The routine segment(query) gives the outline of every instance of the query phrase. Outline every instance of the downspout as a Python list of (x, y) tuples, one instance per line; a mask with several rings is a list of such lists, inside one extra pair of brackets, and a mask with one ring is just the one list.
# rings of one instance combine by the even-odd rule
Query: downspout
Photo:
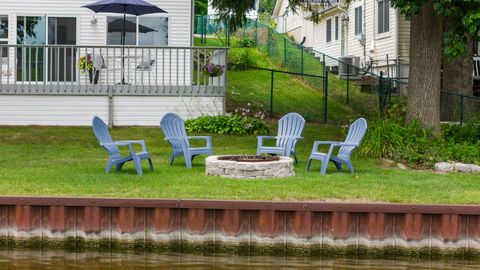
[(191, 0), (191, 19), (190, 36), (190, 46), (194, 46), (194, 29), (195, 11), (195, 5), (194, 0)]
[(366, 21), (366, 0), (364, 0), (363, 9), (363, 31), (362, 29), (364, 39), (363, 40), (363, 51), (364, 61), (366, 61), (367, 60), (366, 55)]
[(344, 56), (348, 54), (348, 45), (347, 41), (348, 35), (348, 25), (349, 19), (348, 10), (348, 1), (347, 4), (347, 9), (342, 8), (341, 5), (343, 1), (340, 1), (337, 7), (340, 10), (345, 14), (345, 21), (342, 17), (341, 20), (341, 46), (341, 56)]
[(400, 40), (399, 36), (399, 32), (400, 16), (398, 9), (396, 9), (395, 12), (396, 19), (395, 20), (395, 26), (394, 45), (394, 54), (397, 60), (396, 64), (397, 64), (396, 68), (396, 72), (395, 77), (401, 77), (400, 74), (401, 71), (400, 66), (399, 44), (399, 40)]

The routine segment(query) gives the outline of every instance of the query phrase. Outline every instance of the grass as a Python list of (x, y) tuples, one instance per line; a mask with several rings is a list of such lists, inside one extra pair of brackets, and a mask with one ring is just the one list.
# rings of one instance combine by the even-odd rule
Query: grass
[[(89, 127), (0, 127), (0, 165), (0, 195), (15, 196), (71, 196), (200, 199), (292, 200), (309, 201), (329, 200), (374, 201), (413, 203), (477, 204), (480, 200), (480, 182), (477, 175), (463, 174), (438, 174), (427, 171), (406, 171), (394, 168), (382, 167), (377, 160), (359, 157), (355, 157), (353, 161), (357, 171), (357, 177), (353, 177), (348, 173), (336, 172), (332, 165), (325, 176), (319, 174), (319, 162), (314, 163), (312, 172), (305, 171), (306, 162), (314, 139), (335, 140), (343, 138), (341, 127), (329, 125), (307, 125), (304, 133), (305, 138), (298, 146), (300, 162), (296, 167), (297, 176), (283, 179), (263, 180), (238, 180), (204, 176), (203, 157), (197, 157), (191, 170), (185, 168), (183, 159), (178, 159), (172, 167), (168, 166), (167, 161), (170, 150), (159, 128), (149, 127), (117, 127), (112, 130), (113, 139), (144, 139), (153, 157), (155, 171), (149, 173), (147, 163), (142, 163), (145, 173), (142, 178), (135, 175), (133, 164), (128, 164), (118, 173), (105, 174), (104, 170), (107, 159), (106, 153), (99, 146)], [(214, 135), (213, 140), (216, 153), (254, 153), (256, 148), (256, 136), (226, 136)]]
[[(323, 78), (275, 73), (274, 84), (273, 115), (278, 117), (291, 111), (295, 111), (301, 114), (309, 121), (319, 122), (323, 120), (324, 114), (323, 87)], [(227, 110), (233, 113), (236, 109), (249, 107), (256, 112), (261, 110), (269, 114), (270, 106), (270, 92), (271, 72), (253, 69), (249, 70), (233, 70), (229, 69), (228, 74)], [(335, 123), (348, 122), (355, 117), (367, 115), (378, 109), (378, 95), (364, 93), (351, 81), (349, 85), (349, 101), (347, 105), (347, 81), (330, 74), (328, 79), (328, 120)], [(295, 72), (301, 72), (301, 60), (302, 56), (300, 47), (289, 41), (284, 42), (284, 37), (279, 34), (275, 34), (270, 38), (275, 41), (270, 46), (260, 45), (256, 48), (244, 48), (240, 50), (247, 50), (256, 61), (256, 67)], [(320, 59), (305, 51), (303, 55), (304, 69), (305, 74), (323, 75), (323, 65)], [(234, 46), (243, 35), (231, 37), (232, 46), (230, 52), (241, 49)], [(216, 46), (220, 40), (216, 38), (206, 38), (206, 46)], [(201, 38), (195, 37), (195, 45), (201, 45)], [(286, 50), (287, 60), (284, 64), (284, 54)]]

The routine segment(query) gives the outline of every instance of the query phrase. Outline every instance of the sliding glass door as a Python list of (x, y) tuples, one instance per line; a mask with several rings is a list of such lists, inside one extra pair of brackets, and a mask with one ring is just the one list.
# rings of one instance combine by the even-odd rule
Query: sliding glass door
[[(17, 48), (17, 80), (34, 82), (45, 81), (76, 81), (76, 71), (75, 67), (76, 61), (76, 49), (67, 47), (46, 49), (35, 47), (30, 47), (26, 48)], [(76, 18), (64, 17), (24, 16), (17, 16), (17, 44), (30, 45), (76, 45), (77, 39), (77, 35)]]
[[(17, 48), (17, 81), (27, 81), (34, 82), (43, 81), (45, 76), (45, 52), (43, 48), (35, 48)], [(17, 19), (17, 44), (22, 45), (46, 45), (46, 18), (39, 16), (19, 16)]]
[[(76, 62), (76, 48), (60, 47), (62, 48), (48, 48), (48, 81), (76, 81), (76, 76), (75, 64)], [(76, 18), (62, 17), (48, 17), (48, 45), (76, 45), (77, 38), (76, 29)]]

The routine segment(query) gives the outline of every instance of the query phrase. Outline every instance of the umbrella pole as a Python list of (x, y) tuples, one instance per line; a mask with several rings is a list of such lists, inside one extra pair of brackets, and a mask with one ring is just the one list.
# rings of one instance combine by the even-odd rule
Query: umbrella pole
[(125, 48), (124, 48), (126, 41), (126, 7), (124, 4), (124, 15), (123, 28), (122, 47), (122, 84), (124, 85), (126, 84), (125, 79), (125, 54)]

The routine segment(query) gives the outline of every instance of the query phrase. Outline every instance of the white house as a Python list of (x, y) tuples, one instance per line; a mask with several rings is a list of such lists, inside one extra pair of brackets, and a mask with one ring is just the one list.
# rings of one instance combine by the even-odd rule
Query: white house
[[(225, 87), (224, 76), (207, 79), (201, 73), (201, 67), (209, 61), (225, 64), (225, 51), (218, 49), (209, 51), (193, 47), (193, 0), (147, 0), (167, 12), (136, 17), (127, 16), (126, 47), (120, 46), (123, 21), (122, 14), (97, 14), (81, 6), (94, 2), (93, 0), (0, 0), (0, 125), (34, 124), (45, 125), (89, 125), (92, 117), (97, 114), (114, 125), (157, 125), (160, 118), (165, 112), (172, 111), (186, 117), (223, 112), (223, 99)], [(84, 59), (90, 66), (82, 65)]]
[[(410, 24), (399, 11), (390, 6), (390, 0), (358, 0), (344, 1), (330, 0), (328, 5), (318, 6), (322, 13), (321, 21), (317, 23), (308, 20), (309, 13), (301, 10), (296, 14), (291, 12), (285, 12), (289, 0), (277, 0), (273, 15), (276, 19), (277, 31), (293, 36), (298, 43), (305, 38), (304, 45), (317, 51), (338, 59), (343, 56), (355, 56), (360, 58), (360, 66), (365, 67), (371, 66), (373, 71), (377, 72), (382, 71), (390, 73), (389, 76), (408, 77), (409, 44), (410, 40), (409, 34)], [(326, 63), (332, 66), (339, 65), (331, 61)]]

